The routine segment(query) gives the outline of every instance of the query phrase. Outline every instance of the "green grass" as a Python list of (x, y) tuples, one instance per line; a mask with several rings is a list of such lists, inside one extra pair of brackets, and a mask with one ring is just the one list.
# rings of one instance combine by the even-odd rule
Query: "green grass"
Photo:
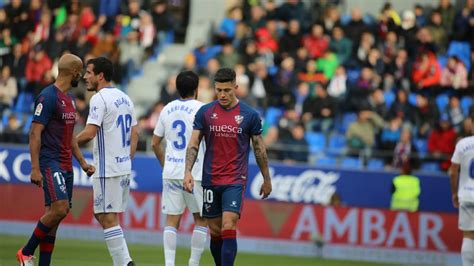
[[(57, 239), (52, 261), (52, 265), (83, 266), (96, 266), (113, 265), (104, 242), (96, 241), (83, 241), (67, 239)], [(276, 266), (286, 266), (290, 265), (305, 266), (312, 266), (316, 265), (329, 266), (336, 266), (389, 265), (374, 263), (329, 260), (314, 258), (305, 258), (285, 256), (275, 256), (261, 255), (246, 253), (238, 253), (235, 265), (250, 266), (261, 266), (265, 265)], [(138, 266), (164, 265), (163, 251), (161, 246), (147, 245), (129, 244), (130, 253)], [(0, 235), (0, 266), (19, 265), (16, 261), (15, 255), (17, 251), (27, 240), (27, 236), (20, 236)], [(176, 265), (187, 265), (187, 261), (189, 257), (189, 249), (180, 248), (177, 252), (176, 259)], [(214, 265), (210, 252), (206, 248), (201, 261), (201, 265)]]

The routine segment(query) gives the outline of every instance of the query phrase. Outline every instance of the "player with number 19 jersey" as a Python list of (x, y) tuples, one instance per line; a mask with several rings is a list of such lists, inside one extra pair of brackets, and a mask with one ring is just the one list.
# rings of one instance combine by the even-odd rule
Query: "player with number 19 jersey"
[(99, 127), (93, 149), (94, 161), (97, 170), (94, 177), (97, 178), (113, 177), (127, 175), (131, 174), (130, 141), (131, 128), (137, 124), (133, 111), (134, 108), (133, 103), (128, 96), (117, 88), (103, 88), (92, 97), (90, 101), (90, 113), (86, 124), (93, 124)]

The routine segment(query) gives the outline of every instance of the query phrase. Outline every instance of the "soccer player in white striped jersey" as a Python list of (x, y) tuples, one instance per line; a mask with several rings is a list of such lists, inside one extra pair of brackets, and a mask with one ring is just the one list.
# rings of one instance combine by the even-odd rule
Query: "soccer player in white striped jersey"
[[(199, 78), (193, 71), (186, 71), (179, 74), (176, 79), (176, 84), (180, 99), (175, 100), (166, 105), (160, 114), (152, 140), (153, 150), (163, 169), (163, 179), (162, 212), (167, 214), (166, 225), (163, 235), (165, 262), (165, 266), (174, 266), (175, 262), (177, 230), (185, 207), (194, 215), (195, 224), (191, 241), (191, 256), (189, 260), (189, 266), (198, 266), (205, 245), (208, 231), (206, 221), (201, 217), (203, 202), (203, 189), (201, 185), (202, 168), (204, 152), (204, 145), (201, 145), (197, 161), (193, 169), (193, 175), (196, 179), (193, 193), (188, 193), (183, 189), (186, 149), (192, 134), (195, 115), (203, 104), (196, 100)], [(166, 139), (166, 155), (161, 145), (162, 139)]]
[(133, 103), (126, 94), (111, 85), (111, 81), (113, 74), (113, 62), (103, 57), (98, 57), (87, 62), (87, 68), (84, 76), (87, 86), (87, 90), (97, 92), (90, 100), (90, 110), (86, 126), (82, 132), (77, 135), (78, 144), (84, 144), (95, 138), (93, 156), (97, 170), (93, 178), (94, 212), (96, 218), (103, 227), (105, 240), (114, 266), (131, 266), (135, 265), (130, 256), (123, 232), (119, 222), (118, 214), (124, 212), (127, 205), (131, 172), (131, 162), (135, 153), (138, 139), (137, 124), (133, 111)]
[(474, 265), (474, 136), (462, 138), (456, 145), (455, 150), (451, 160), (452, 163), (450, 171), (452, 198), (453, 204), (455, 208), (459, 208), (459, 221), (458, 225), (460, 230), (463, 231), (463, 239), (461, 251), (463, 266), (470, 266)]

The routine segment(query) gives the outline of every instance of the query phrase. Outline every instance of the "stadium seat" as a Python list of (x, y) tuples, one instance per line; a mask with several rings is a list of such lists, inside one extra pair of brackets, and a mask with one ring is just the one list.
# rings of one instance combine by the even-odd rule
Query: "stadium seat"
[(266, 125), (271, 126), (276, 126), (282, 114), (282, 111), (278, 108), (273, 107), (269, 107), (266, 112), (265, 115), (265, 121)]
[(22, 92), (18, 95), (17, 100), (17, 101), (13, 109), (14, 111), (18, 112), (27, 113), (31, 113), (33, 108), (34, 99), (34, 95), (32, 93)]
[(441, 171), (439, 164), (440, 163), (434, 162), (425, 162), (421, 164), (420, 170), (428, 172), (437, 172)]
[(414, 93), (409, 93), (408, 97), (408, 101), (411, 105), (415, 106), (416, 104), (416, 95), (418, 94)]
[(367, 168), (373, 170), (383, 170), (385, 165), (383, 160), (381, 159), (377, 159), (373, 158), (368, 161)]
[(351, 17), (349, 14), (342, 14), (340, 20), (342, 25), (345, 26), (350, 22), (352, 18)]
[(310, 147), (310, 152), (312, 153), (316, 153), (320, 152), (325, 149), (326, 145), (326, 136), (322, 133), (309, 132), (305, 134), (305, 138), (308, 143)]
[(415, 139), (413, 142), (413, 143), (417, 149), (419, 154), (423, 157), (426, 156), (426, 155), (428, 151), (427, 141), (424, 139)]
[(469, 114), (469, 110), (472, 105), (473, 100), (472, 97), (468, 96), (465, 96), (461, 99), (460, 104), (462, 109), (465, 116), (468, 116)]
[(342, 117), (342, 121), (337, 124), (339, 125), (336, 125), (337, 130), (341, 133), (345, 134), (350, 124), (351, 123), (357, 120), (357, 114), (355, 113), (344, 113)]
[(468, 42), (451, 41), (449, 45), (447, 53), (448, 56), (452, 56), (454, 55), (458, 57), (465, 65), (467, 70), (469, 70), (471, 62), (470, 61), (470, 46)]
[(448, 57), (446, 55), (442, 55), (437, 57), (438, 62), (440, 65), (442, 69), (444, 69), (447, 63)]
[(436, 102), (438, 109), (440, 112), (444, 112), (445, 109), (449, 102), (449, 96), (446, 94), (441, 94), (436, 97)]
[(23, 129), (23, 133), (26, 134), (28, 134), (31, 127), (31, 126), (33, 119), (33, 115), (26, 115), (23, 120), (23, 125), (24, 125)]
[(383, 93), (385, 94), (384, 95), (385, 103), (387, 108), (391, 108), (390, 107), (393, 103), (395, 101), (396, 97), (395, 93), (392, 91), (387, 91)]
[(355, 83), (359, 77), (360, 75), (361, 70), (359, 69), (347, 69), (347, 78), (349, 83)]
[(316, 159), (316, 166), (336, 166), (337, 164), (337, 159), (333, 157), (330, 157), (324, 156)]
[(338, 156), (336, 155), (341, 155), (344, 153), (346, 145), (346, 139), (344, 135), (337, 133), (333, 134), (332, 134), (329, 139), (328, 154)]
[(362, 164), (361, 160), (357, 157), (346, 157), (342, 159), (341, 163), (341, 167), (348, 168), (362, 168)]

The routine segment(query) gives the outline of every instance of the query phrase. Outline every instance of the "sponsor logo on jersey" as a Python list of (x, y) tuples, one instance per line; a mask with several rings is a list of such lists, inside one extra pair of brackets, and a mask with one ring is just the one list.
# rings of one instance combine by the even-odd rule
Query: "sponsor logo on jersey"
[(43, 108), (43, 107), (42, 103), (39, 103), (36, 108), (35, 112), (35, 116), (40, 116), (42, 112)]
[(66, 106), (65, 102), (63, 101), (65, 100), (61, 100), (61, 106), (64, 107)]
[(236, 201), (232, 201), (232, 204), (231, 202), (230, 207), (232, 207), (236, 208), (237, 206), (237, 202)]
[(244, 117), (240, 115), (236, 115), (235, 117), (235, 121), (239, 124), (241, 124), (243, 122), (244, 118)]
[(206, 212), (209, 212), (211, 208), (211, 204), (204, 204), (204, 206), (206, 210)]
[(229, 137), (234, 138), (238, 135), (236, 134), (242, 134), (243, 130), (241, 127), (236, 127), (229, 125), (209, 125), (209, 131), (215, 133), (213, 134), (217, 137)]

